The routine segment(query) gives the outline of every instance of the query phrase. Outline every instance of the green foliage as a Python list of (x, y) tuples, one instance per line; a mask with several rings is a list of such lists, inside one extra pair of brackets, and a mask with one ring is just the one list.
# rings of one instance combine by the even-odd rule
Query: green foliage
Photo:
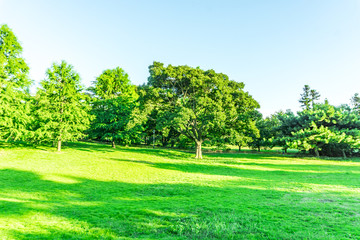
[(56, 141), (58, 144), (58, 150), (60, 151), (62, 141), (74, 141), (85, 136), (84, 132), (89, 126), (91, 117), (89, 114), (89, 106), (87, 97), (82, 91), (79, 75), (74, 71), (72, 66), (63, 61), (59, 64), (54, 64), (46, 72), (47, 78), (41, 82), (41, 88), (38, 90), (35, 98), (34, 109), (35, 120), (34, 125), (34, 133), (33, 140), (36, 142), (52, 142)]
[(100, 76), (96, 78), (96, 81), (94, 81), (95, 86), (90, 89), (95, 95), (98, 99), (110, 99), (126, 95), (131, 97), (135, 97), (135, 86), (130, 83), (129, 77), (127, 73), (122, 69), (119, 66), (114, 69), (108, 69), (104, 71)]
[(310, 108), (310, 103), (313, 108), (316, 103), (315, 101), (319, 100), (320, 96), (320, 95), (316, 90), (312, 89), (311, 89), (309, 85), (305, 85), (303, 89), (303, 94), (302, 92), (301, 97), (299, 101), (304, 109), (309, 110)]
[(0, 28), (0, 139), (11, 140), (20, 140), (26, 138), (28, 134), (27, 128), (30, 121), (29, 110), (29, 87), (31, 83), (28, 77), (29, 68), (21, 56), (22, 48), (15, 35), (7, 25), (1, 25)]
[(111, 70), (105, 70), (94, 82), (95, 86), (89, 90), (93, 92), (92, 113), (95, 117), (95, 118), (91, 125), (90, 137), (111, 142), (114, 148), (116, 142), (123, 144), (130, 144), (138, 140), (138, 134), (141, 130), (141, 119), (137, 118), (139, 111), (136, 100), (138, 97), (135, 86), (131, 84), (127, 74), (120, 68), (118, 67)]
[(358, 114), (360, 114), (360, 97), (358, 93), (355, 93), (353, 97), (351, 99), (351, 103), (353, 108), (353, 112), (354, 111)]
[(275, 117), (277, 116), (273, 115), (264, 119), (261, 118), (261, 114), (260, 114), (256, 122), (256, 127), (258, 130), (258, 134), (256, 135), (251, 135), (253, 140), (247, 144), (249, 145), (249, 146), (260, 151), (262, 147), (265, 148), (270, 148), (274, 147), (274, 142), (273, 140), (277, 133), (276, 130), (279, 125), (279, 120)]
[(277, 129), (279, 133), (275, 139), (279, 146), (283, 146), (285, 149), (290, 147), (314, 153), (318, 156), (320, 155), (331, 156), (341, 156), (345, 157), (351, 155), (357, 154), (359, 148), (360, 132), (360, 120), (358, 115), (346, 106), (337, 107), (324, 103), (326, 104), (317, 104), (311, 109), (298, 112), (297, 116), (290, 112), (283, 114), (278, 114), (277, 117), (280, 122), (280, 124)]
[(180, 133), (193, 141), (197, 145), (196, 158), (202, 158), (201, 145), (206, 138), (212, 139), (217, 138), (228, 128), (234, 127), (234, 122), (240, 119), (239, 115), (253, 110), (258, 107), (258, 103), (247, 93), (243, 92), (244, 84), (229, 80), (228, 76), (221, 73), (217, 73), (213, 70), (204, 71), (199, 68), (192, 68), (188, 66), (176, 66), (168, 65), (166, 68), (163, 63), (155, 62), (149, 68), (150, 76), (148, 80), (148, 86), (154, 88), (153, 92), (159, 101), (155, 102), (157, 115), (162, 120), (157, 122), (157, 127), (160, 121), (163, 128), (168, 126), (173, 128)]

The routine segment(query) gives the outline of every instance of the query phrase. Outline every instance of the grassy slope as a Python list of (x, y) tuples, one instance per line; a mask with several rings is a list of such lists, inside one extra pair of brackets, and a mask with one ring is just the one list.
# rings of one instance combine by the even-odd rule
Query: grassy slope
[(140, 238), (151, 239), (296, 239), (360, 239), (360, 162), (288, 158), (280, 155), (258, 154), (210, 154), (200, 161), (193, 159), (191, 154), (168, 150), (133, 148), (123, 148), (114, 150), (105, 145), (78, 143), (58, 154), (46, 148), (31, 149), (27, 148), (7, 148), (0, 151), (0, 239), (136, 239)]

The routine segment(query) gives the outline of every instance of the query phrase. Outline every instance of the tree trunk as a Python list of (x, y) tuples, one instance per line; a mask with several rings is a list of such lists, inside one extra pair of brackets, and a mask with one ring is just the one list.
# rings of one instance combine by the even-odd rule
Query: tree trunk
[(201, 159), (202, 159), (202, 151), (201, 146), (202, 142), (200, 141), (196, 141), (196, 157), (194, 158)]
[(115, 148), (116, 148), (115, 141), (113, 139), (112, 143), (112, 147)]
[(62, 144), (61, 140), (58, 140), (57, 145), (57, 151), (60, 152), (61, 150), (61, 142)]
[(241, 151), (241, 145), (238, 146), (239, 152)]
[(260, 146), (256, 147), (258, 148), (258, 152), (260, 152)]
[(314, 149), (316, 156), (317, 157), (319, 158), (320, 157), (319, 152), (317, 148)]
[(344, 149), (342, 149), (343, 158), (346, 159), (347, 157)]

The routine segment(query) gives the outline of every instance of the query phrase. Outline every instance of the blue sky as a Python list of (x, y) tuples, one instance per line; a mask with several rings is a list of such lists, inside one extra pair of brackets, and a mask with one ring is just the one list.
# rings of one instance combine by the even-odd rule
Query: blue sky
[(128, 73), (133, 83), (138, 85), (147, 81), (149, 65), (155, 60), (166, 64), (198, 66), (204, 69), (210, 69), (227, 74), (231, 79), (245, 83), (245, 88), (261, 105), (261, 112), (267, 115), (279, 110), (291, 109), (295, 111), (299, 109), (298, 100), (305, 84), (319, 91), (323, 101), (326, 97), (331, 104), (337, 105), (349, 102), (354, 93), (360, 92), (360, 0), (285, 0), (281, 1), (253, 0), (244, 1), (178, 0), (168, 1), (156, 0), (150, 1), (130, 0), (126, 1), (116, 0), (112, 1), (70, 0), (55, 1), (43, 0), (0, 0), (0, 24), (8, 24), (17, 36), (23, 47), (23, 55), (31, 69), (30, 76), (37, 83), (45, 77), (45, 71), (54, 62), (65, 60), (72, 65), (80, 75), (85, 86), (89, 86), (103, 70), (119, 66)]

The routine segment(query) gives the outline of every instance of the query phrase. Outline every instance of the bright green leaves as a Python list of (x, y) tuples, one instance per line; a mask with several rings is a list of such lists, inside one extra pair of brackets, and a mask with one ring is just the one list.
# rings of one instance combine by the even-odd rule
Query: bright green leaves
[(54, 64), (46, 72), (47, 78), (41, 82), (41, 88), (39, 89), (35, 98), (34, 112), (35, 118), (35, 123), (33, 140), (36, 142), (58, 142), (58, 149), (61, 150), (61, 141), (74, 141), (85, 136), (84, 132), (88, 128), (90, 123), (89, 106), (85, 95), (82, 91), (79, 75), (74, 71), (72, 66), (63, 61), (59, 64)]
[(91, 131), (90, 133), (92, 138), (103, 140), (112, 142), (113, 147), (115, 147), (115, 142), (119, 142), (123, 144), (130, 144), (138, 138), (139, 123), (137, 121), (136, 114), (138, 110), (136, 101), (138, 97), (135, 86), (130, 83), (128, 76), (123, 69), (116, 67), (118, 68), (106, 70), (94, 81), (95, 87), (91, 89), (94, 96), (92, 106), (92, 113), (94, 114), (95, 118), (91, 125)]
[(121, 68), (117, 67), (118, 68), (105, 70), (94, 82), (95, 86), (92, 90), (99, 99), (108, 99), (115, 98), (119, 96), (129, 95), (131, 97), (136, 98), (135, 90), (135, 86), (130, 83), (129, 77), (127, 73)]
[(188, 66), (174, 66), (170, 65), (165, 68), (163, 63), (155, 62), (149, 68), (150, 76), (148, 80), (148, 85), (158, 89), (160, 101), (156, 103), (155, 111), (158, 113), (156, 117), (157, 126), (161, 125), (165, 127), (163, 123), (168, 122), (168, 127), (174, 129), (183, 135), (195, 142), (197, 146), (197, 157), (201, 158), (201, 143), (209, 138), (212, 142), (216, 139), (220, 140), (228, 128), (234, 128), (234, 122), (239, 121), (241, 115), (258, 107), (258, 103), (249, 95), (243, 92), (244, 83), (238, 83), (229, 80), (225, 74), (217, 73), (213, 70), (204, 71), (199, 68), (192, 68)]
[(12, 83), (15, 87), (24, 88), (29, 87), (30, 83), (28, 76), (29, 68), (21, 56), (22, 48), (15, 35), (7, 25), (2, 25), (0, 28), (0, 84), (2, 85)]
[(28, 77), (28, 73), (29, 69), (24, 60), (21, 56), (22, 48), (15, 35), (7, 25), (2, 25), (0, 28), (0, 139), (9, 140), (20, 140), (25, 139), (28, 135), (27, 127), (30, 121), (29, 110), (29, 95), (28, 95), (30, 83), (31, 83)]
[(328, 104), (316, 104), (313, 109), (300, 111), (297, 116), (289, 113), (285, 114), (280, 114), (277, 116), (281, 123), (278, 128), (277, 143), (287, 148), (289, 147), (312, 152), (318, 156), (320, 155), (333, 156), (344, 156), (352, 154), (359, 148), (360, 132), (360, 119), (356, 113), (344, 107), (335, 107)]

